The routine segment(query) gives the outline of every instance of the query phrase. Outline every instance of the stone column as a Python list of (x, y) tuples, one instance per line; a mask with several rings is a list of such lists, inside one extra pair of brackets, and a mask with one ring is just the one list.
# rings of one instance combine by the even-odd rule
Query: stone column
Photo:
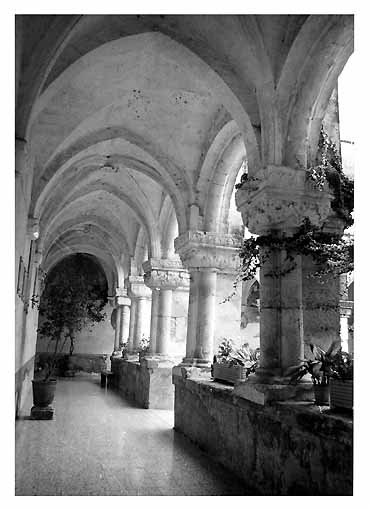
[(127, 297), (127, 290), (118, 288), (116, 291), (115, 303), (116, 307), (115, 320), (115, 335), (113, 356), (121, 356), (123, 348), (128, 339), (128, 334), (127, 329), (129, 318), (129, 308), (131, 304), (131, 300)]
[[(130, 345), (134, 351), (138, 349), (143, 336), (149, 337), (149, 328), (147, 326), (147, 316), (148, 314), (147, 305), (151, 297), (151, 291), (144, 283), (143, 276), (131, 275), (125, 280), (128, 288), (128, 294), (131, 299), (135, 301), (135, 314), (134, 327), (130, 328)], [(131, 319), (133, 314), (134, 310), (131, 310)]]
[(150, 336), (150, 342), (149, 355), (153, 355), (157, 352), (156, 349), (157, 330), (158, 318), (159, 300), (160, 290), (156, 288), (152, 288), (152, 302), (151, 313)]
[(146, 311), (145, 308), (147, 298), (142, 296), (137, 298), (136, 317), (136, 322), (134, 339), (133, 346), (135, 350), (140, 347), (140, 343), (142, 339), (146, 334), (144, 326), (144, 315)]
[(153, 296), (155, 292), (155, 306), (153, 302), (151, 321), (151, 329), (154, 335), (155, 341), (155, 351), (153, 346), (150, 354), (155, 354), (165, 358), (169, 355), (170, 334), (172, 311), (172, 291), (178, 288), (188, 288), (188, 282), (189, 276), (179, 260), (173, 259), (150, 259), (143, 264), (143, 268), (145, 272), (144, 280), (146, 285), (152, 289)]
[(178, 237), (175, 241), (175, 247), (181, 258), (184, 266), (188, 268), (190, 275), (190, 287), (187, 338), (186, 343), (186, 356), (183, 360), (183, 365), (209, 366), (213, 356), (213, 351), (216, 305), (216, 290), (217, 272), (234, 273), (239, 265), (238, 251), (241, 243), (239, 239), (231, 235), (220, 234), (212, 232), (194, 231), (190, 230)]
[(137, 302), (135, 298), (131, 298), (131, 308), (130, 313), (129, 330), (129, 334), (127, 348), (127, 352), (129, 353), (133, 352), (134, 336), (135, 330), (136, 310), (137, 306)]
[(121, 355), (120, 342), (120, 332), (121, 314), (120, 307), (116, 305), (115, 310), (115, 330), (114, 345), (114, 349), (112, 355), (113, 356), (119, 356)]
[(193, 359), (195, 358), (196, 341), (197, 333), (197, 324), (198, 302), (198, 298), (199, 278), (200, 272), (196, 270), (190, 269), (190, 286), (189, 297), (188, 320), (187, 325), (186, 348), (186, 355), (183, 361), (184, 364), (191, 364)]
[(216, 270), (212, 268), (212, 269), (200, 271), (198, 279), (198, 300), (196, 345), (194, 355), (195, 358), (211, 361), (213, 354), (213, 346), (215, 326), (215, 305), (217, 274)]
[(127, 344), (128, 342), (129, 335), (130, 315), (130, 305), (126, 304), (122, 306), (122, 311), (121, 328), (121, 332), (122, 346), (123, 348), (123, 344)]
[(157, 329), (157, 341), (156, 350), (157, 354), (165, 356), (169, 355), (168, 348), (169, 350), (170, 334), (171, 321), (172, 313), (172, 289), (160, 289), (159, 302), (158, 314)]
[[(282, 251), (274, 251), (265, 256), (260, 269), (260, 347), (261, 351), (260, 366), (255, 377), (251, 377), (250, 381), (272, 384), (286, 384), (290, 381), (285, 375), (291, 367), (298, 365), (304, 351), (304, 336), (306, 342), (308, 329), (305, 305), (307, 304), (307, 285), (312, 292), (309, 299), (314, 302), (318, 299), (317, 289), (312, 288), (306, 273), (306, 261), (300, 254), (296, 254), (292, 262), (286, 261), (286, 254)], [(256, 235), (292, 236), (299, 228), (307, 217), (313, 225), (321, 227), (332, 213), (330, 205), (332, 197), (327, 185), (321, 190), (317, 190), (306, 178), (306, 172), (285, 167), (269, 166), (258, 171), (252, 179), (246, 180), (236, 193), (236, 204), (242, 215), (245, 226)], [(285, 272), (286, 264), (293, 268), (290, 272)]]

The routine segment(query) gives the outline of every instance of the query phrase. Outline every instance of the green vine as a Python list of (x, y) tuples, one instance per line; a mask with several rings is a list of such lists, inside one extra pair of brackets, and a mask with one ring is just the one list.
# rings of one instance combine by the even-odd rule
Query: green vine
[[(291, 236), (271, 234), (254, 237), (244, 240), (239, 255), (242, 263), (240, 272), (234, 284), (235, 288), (240, 280), (249, 280), (254, 278), (261, 264), (265, 263), (273, 253), (284, 252), (284, 262), (280, 271), (266, 274), (266, 276), (282, 277), (296, 268), (296, 255), (299, 254), (311, 257), (316, 264), (318, 269), (312, 276), (320, 277), (325, 274), (337, 275), (353, 271), (353, 243), (352, 236), (348, 235), (341, 236), (337, 234), (328, 233), (312, 225), (306, 217), (297, 232)], [(334, 195), (331, 206), (337, 217), (343, 221), (345, 229), (353, 224), (352, 212), (354, 205), (354, 187), (353, 180), (344, 175), (340, 156), (336, 147), (322, 127), (318, 146), (317, 165), (306, 172), (306, 178), (311, 181), (317, 189), (322, 190), (328, 184)], [(245, 182), (249, 180), (247, 174), (243, 174), (239, 187)]]
[(266, 276), (284, 276), (296, 268), (295, 255), (299, 254), (311, 257), (319, 268), (312, 276), (321, 276), (325, 274), (332, 274), (337, 275), (353, 271), (353, 242), (350, 236), (342, 237), (336, 234), (326, 233), (311, 224), (306, 217), (303, 223), (297, 232), (292, 236), (278, 236), (273, 234), (250, 238), (244, 241), (239, 254), (242, 264), (239, 280), (249, 280), (254, 278), (261, 264), (265, 263), (274, 252), (284, 252), (284, 263), (282, 268), (279, 272), (267, 273)]
[(307, 179), (313, 182), (316, 188), (320, 190), (324, 188), (325, 182), (327, 182), (334, 195), (331, 205), (332, 210), (336, 213), (337, 217), (343, 220), (346, 228), (353, 224), (353, 219), (351, 214), (354, 208), (354, 181), (343, 173), (341, 158), (335, 143), (330, 140), (328, 134), (321, 128), (318, 146), (317, 159), (317, 165), (307, 170)]

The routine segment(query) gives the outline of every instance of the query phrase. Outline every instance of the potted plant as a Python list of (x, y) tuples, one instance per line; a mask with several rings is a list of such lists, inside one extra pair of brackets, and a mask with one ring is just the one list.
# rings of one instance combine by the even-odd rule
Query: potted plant
[(145, 359), (149, 351), (150, 345), (150, 338), (146, 338), (143, 334), (143, 336), (141, 340), (140, 345), (138, 350), (139, 358), (140, 363)]
[(224, 339), (218, 349), (218, 355), (214, 357), (212, 368), (212, 375), (216, 381), (217, 380), (233, 383), (238, 382), (243, 382), (246, 380), (250, 373), (254, 372), (258, 365), (259, 353), (259, 349), (252, 350), (247, 343), (238, 349), (234, 348), (232, 340)]
[(353, 406), (353, 358), (350, 354), (339, 349), (334, 358), (332, 369), (330, 388), (330, 404), (331, 408), (350, 409), (352, 410)]
[(327, 350), (326, 352), (320, 347), (313, 344), (309, 344), (313, 359), (304, 359), (298, 367), (295, 367), (287, 374), (291, 377), (290, 384), (295, 384), (306, 375), (310, 375), (313, 383), (315, 399), (315, 405), (329, 405), (329, 388), (330, 378), (332, 374), (332, 367), (334, 363), (336, 350), (338, 348), (339, 342), (333, 342)]
[(73, 353), (77, 333), (88, 325), (90, 326), (105, 319), (103, 311), (107, 298), (102, 288), (98, 285), (92, 284), (83, 269), (83, 261), (77, 260), (75, 264), (69, 262), (68, 270), (53, 271), (46, 278), (46, 284), (41, 299), (37, 301), (40, 317), (38, 331), (40, 336), (48, 339), (47, 351), (51, 354), (36, 367), (33, 385), (34, 406), (32, 415), (37, 418), (43, 414), (42, 409), (47, 408), (50, 412), (50, 406), (53, 400), (56, 386), (55, 372), (59, 364), (70, 370), (66, 357), (59, 357), (69, 339), (70, 345), (68, 359)]

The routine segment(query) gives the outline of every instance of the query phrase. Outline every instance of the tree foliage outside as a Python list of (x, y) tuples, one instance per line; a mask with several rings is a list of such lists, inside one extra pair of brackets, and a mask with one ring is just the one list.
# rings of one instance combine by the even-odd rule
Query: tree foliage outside
[(107, 300), (107, 292), (106, 285), (102, 285), (98, 278), (91, 277), (91, 265), (86, 257), (79, 255), (71, 257), (48, 275), (44, 291), (39, 306), (40, 319), (38, 333), (49, 340), (48, 351), (51, 350), (52, 355), (47, 367), (45, 367), (44, 374), (45, 379), (49, 379), (55, 369), (58, 353), (62, 352), (69, 339), (69, 354), (73, 355), (77, 334), (83, 329), (105, 320), (106, 316), (103, 310)]

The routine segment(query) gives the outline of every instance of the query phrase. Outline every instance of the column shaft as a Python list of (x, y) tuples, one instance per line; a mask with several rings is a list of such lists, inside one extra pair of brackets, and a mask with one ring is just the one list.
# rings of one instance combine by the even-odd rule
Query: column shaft
[(198, 304), (195, 358), (209, 362), (212, 360), (213, 352), (213, 346), (215, 326), (215, 307), (217, 272), (213, 269), (204, 269), (199, 273), (198, 282)]
[(121, 340), (121, 344), (129, 342), (128, 341), (129, 335), (130, 315), (130, 307), (127, 305), (123, 305), (122, 308), (121, 329), (121, 337), (120, 335)]
[(172, 311), (172, 289), (161, 289), (159, 296), (159, 303), (157, 325), (156, 352), (162, 355), (167, 355), (169, 346), (170, 336), (171, 317)]
[(193, 358), (195, 354), (196, 340), (197, 321), (198, 307), (198, 287), (199, 271), (195, 270), (190, 270), (190, 284), (189, 297), (188, 316), (187, 325), (186, 348), (186, 358), (189, 360)]
[(135, 326), (136, 320), (136, 314), (137, 304), (136, 299), (132, 297), (131, 300), (131, 309), (129, 327), (129, 335), (127, 348), (128, 352), (132, 352), (134, 345)]
[(120, 348), (120, 341), (121, 321), (121, 307), (117, 305), (116, 310), (116, 322), (115, 333), (114, 348), (114, 352), (119, 352)]
[(149, 354), (152, 355), (157, 352), (157, 328), (158, 320), (159, 298), (159, 293), (160, 293), (159, 289), (152, 288), (152, 293), (151, 315), (150, 334), (150, 343)]
[(285, 273), (286, 265), (284, 252), (275, 250), (269, 256), (261, 253), (261, 258), (266, 260), (261, 264), (260, 273), (260, 347), (261, 351), (260, 366), (258, 373), (259, 377), (264, 376), (282, 376), (288, 367), (297, 366), (303, 355), (303, 324), (301, 270), (301, 256), (297, 255), (294, 260), (296, 267), (289, 272)]
[(317, 344), (324, 349), (328, 348), (331, 343), (340, 340), (340, 311), (339, 302), (340, 298), (339, 291), (339, 278), (331, 275), (325, 275), (320, 278), (312, 277), (314, 272), (320, 269), (310, 257), (302, 256), (302, 285), (304, 312), (303, 311), (304, 323), (304, 340), (305, 344), (312, 343)]
[(134, 343), (133, 345), (134, 349), (138, 349), (143, 336), (146, 332), (145, 331), (145, 307), (147, 299), (142, 297), (137, 298), (136, 319), (135, 332), (134, 339)]

